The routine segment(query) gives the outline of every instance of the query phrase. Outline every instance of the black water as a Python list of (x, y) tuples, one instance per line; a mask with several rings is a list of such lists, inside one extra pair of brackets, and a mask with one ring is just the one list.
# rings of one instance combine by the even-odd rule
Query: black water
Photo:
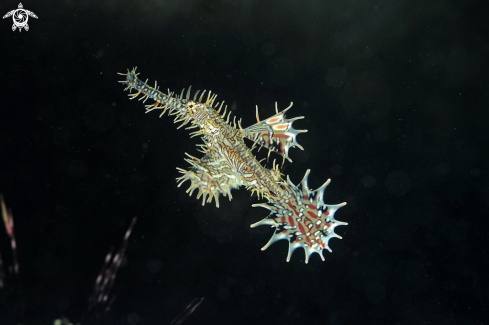
[[(23, 2), (39, 19), (28, 17), (29, 31), (12, 31), (12, 17), (0, 20), (0, 191), (13, 212), (20, 270), (18, 277), (7, 272), (12, 260), (9, 238), (0, 225), (0, 250), (4, 262), (5, 286), (0, 292), (0, 324), (49, 324), (61, 316), (86, 324), (169, 324), (196, 298), (205, 298), (183, 324), (488, 324), (489, 282), (487, 278), (489, 198), (489, 164), (488, 25), (483, 1), (148, 1), (107, 1)], [(275, 100), (282, 109), (295, 102), (288, 116), (306, 116), (295, 124), (310, 131), (297, 137), (305, 151), (291, 150), (292, 164), (286, 163), (283, 170), (296, 183), (311, 168), (310, 187), (317, 188), (328, 178), (333, 179), (324, 196), (327, 203), (349, 202), (336, 216), (350, 225), (336, 229), (344, 240), (333, 239), (325, 263), (315, 254), (306, 266), (302, 249), (286, 264), (287, 243), (283, 240), (260, 252), (274, 231), (267, 227), (249, 229), (249, 225), (267, 216), (266, 210), (250, 206), (260, 201), (245, 190), (234, 191), (231, 203), (221, 197), (221, 208), (201, 204), (176, 185), (177, 167), (187, 168), (184, 152), (200, 156), (186, 130), (177, 130), (170, 117), (144, 113), (143, 103), (128, 100), (116, 74), (138, 65), (141, 78), (178, 92), (187, 87), (216, 91), (246, 126), (255, 122), (255, 104), (263, 118), (274, 113)], [(115, 300), (106, 314), (100, 305), (88, 313), (88, 298), (110, 246), (118, 247), (134, 215), (139, 217), (111, 293)], [(2, 1), (1, 14), (17, 8), (17, 2)]]

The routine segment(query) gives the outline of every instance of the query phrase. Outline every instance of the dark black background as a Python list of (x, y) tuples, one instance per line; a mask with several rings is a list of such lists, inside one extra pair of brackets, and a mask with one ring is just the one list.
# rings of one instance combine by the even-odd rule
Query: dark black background
[[(111, 1), (22, 2), (40, 18), (29, 18), (30, 31), (11, 32), (12, 19), (1, 20), (0, 119), (0, 190), (14, 215), (20, 265), (19, 277), (8, 275), (6, 288), (0, 291), (0, 324), (48, 324), (63, 314), (73, 321), (113, 324), (169, 324), (196, 296), (206, 299), (184, 323), (189, 324), (487, 324), (488, 295), (487, 260), (489, 181), (488, 158), (488, 77), (489, 33), (483, 1), (318, 1)], [(176, 186), (177, 167), (187, 168), (183, 153), (199, 155), (186, 130), (177, 130), (170, 118), (145, 113), (142, 103), (128, 100), (116, 74), (137, 65), (143, 78), (175, 91), (191, 85), (196, 89), (211, 89), (230, 105), (245, 126), (255, 122), (254, 106), (258, 103), (262, 117), (273, 114), (275, 100), (281, 108), (296, 103), (287, 116), (306, 116), (295, 125), (310, 131), (297, 137), (306, 151), (291, 150), (293, 164), (285, 163), (284, 170), (296, 184), (310, 167), (310, 186), (316, 188), (328, 178), (333, 179), (324, 196), (327, 203), (349, 202), (336, 216), (350, 225), (336, 229), (344, 240), (331, 240), (332, 254), (325, 252), (326, 263), (314, 254), (306, 266), (302, 249), (286, 264), (287, 243), (281, 240), (264, 252), (259, 251), (273, 233), (268, 227), (248, 228), (268, 213), (250, 205), (259, 201), (243, 189), (233, 192), (233, 202), (221, 198), (221, 207), (205, 206)], [(111, 310), (97, 321), (87, 313), (87, 300), (109, 247), (119, 245), (132, 217), (139, 217), (112, 292), (117, 298)], [(0, 247), (5, 264), (11, 263), (8, 237), (0, 227)], [(17, 7), (17, 2), (2, 1), (1, 15)]]

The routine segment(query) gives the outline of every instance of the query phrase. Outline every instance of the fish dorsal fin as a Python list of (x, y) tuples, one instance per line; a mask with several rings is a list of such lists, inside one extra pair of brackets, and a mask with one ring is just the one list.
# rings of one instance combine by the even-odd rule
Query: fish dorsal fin
[(280, 112), (278, 112), (277, 103), (276, 104), (276, 114), (262, 121), (260, 121), (258, 113), (258, 106), (256, 109), (256, 113), (257, 123), (247, 128), (243, 129), (243, 136), (259, 145), (279, 154), (285, 159), (292, 161), (288, 156), (288, 152), (291, 147), (297, 147), (303, 150), (303, 148), (296, 140), (296, 136), (300, 133), (308, 132), (305, 130), (295, 130), (292, 125), (295, 120), (305, 118), (302, 116), (289, 119), (285, 119), (285, 113), (292, 107), (293, 103), (292, 102), (287, 108)]

